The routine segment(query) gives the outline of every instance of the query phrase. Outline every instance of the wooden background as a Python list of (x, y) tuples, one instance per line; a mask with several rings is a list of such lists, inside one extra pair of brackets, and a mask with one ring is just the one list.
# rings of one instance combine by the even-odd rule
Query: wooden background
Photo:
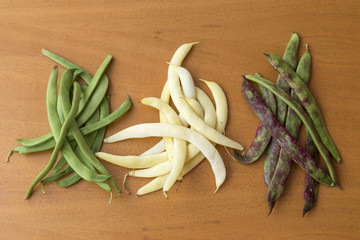
[[(0, 1), (0, 99), (0, 143), (1, 147), (0, 176), (0, 239), (260, 239), (360, 239), (360, 138), (360, 66), (360, 1), (268, 1), (264, 0), (222, 1), (62, 1)], [(204, 161), (192, 172), (186, 176), (178, 192), (170, 190), (168, 201), (160, 191), (138, 198), (134, 192), (150, 180), (129, 178), (127, 186), (134, 194), (123, 194), (108, 205), (109, 195), (94, 184), (83, 181), (65, 190), (53, 184), (46, 185), (44, 196), (38, 186), (30, 200), (23, 200), (29, 185), (46, 164), (52, 151), (26, 155), (14, 154), (9, 163), (4, 162), (8, 151), (17, 144), (14, 138), (30, 138), (49, 132), (45, 104), (45, 93), (48, 77), (54, 63), (40, 53), (42, 48), (51, 50), (75, 62), (93, 74), (107, 54), (114, 55), (114, 60), (107, 72), (110, 79), (111, 109), (113, 110), (125, 100), (127, 93), (132, 97), (133, 107), (126, 115), (109, 126), (107, 136), (135, 123), (158, 122), (158, 112), (139, 104), (140, 99), (151, 96), (159, 97), (167, 76), (167, 63), (182, 43), (200, 41), (193, 49), (183, 64), (193, 75), (196, 85), (205, 90), (206, 86), (197, 79), (202, 78), (218, 82), (227, 94), (230, 113), (226, 134), (248, 148), (252, 140), (259, 121), (246, 104), (241, 93), (241, 75), (258, 72), (275, 81), (276, 73), (269, 65), (262, 52), (274, 52), (281, 56), (293, 31), (301, 36), (300, 55), (308, 42), (313, 57), (312, 74), (309, 85), (323, 113), (329, 131), (340, 152), (343, 161), (335, 166), (343, 189), (320, 187), (317, 206), (302, 218), (304, 172), (297, 166), (293, 169), (284, 194), (278, 201), (271, 215), (267, 217), (266, 188), (262, 177), (263, 158), (254, 164), (246, 166), (232, 160), (222, 147), (218, 147), (227, 168), (227, 179), (216, 195), (212, 194), (215, 188), (214, 178), (208, 162)], [(104, 145), (102, 150), (118, 154), (139, 154), (158, 141), (154, 138)], [(104, 163), (120, 185), (127, 169)], [(300, 139), (304, 139), (303, 127)]]

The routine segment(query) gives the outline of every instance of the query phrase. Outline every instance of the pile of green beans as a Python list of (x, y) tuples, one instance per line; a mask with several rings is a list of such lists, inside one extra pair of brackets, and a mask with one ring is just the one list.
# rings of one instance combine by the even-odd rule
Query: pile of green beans
[[(131, 108), (131, 102), (129, 96), (114, 112), (110, 113), (109, 102), (109, 97), (106, 93), (108, 88), (109, 82), (105, 72), (111, 61), (112, 56), (107, 56), (96, 72), (93, 77), (86, 71), (77, 65), (58, 55), (47, 50), (43, 49), (43, 54), (66, 68), (61, 76), (58, 91), (57, 87), (59, 71), (56, 65), (52, 70), (49, 78), (46, 96), (46, 100), (47, 114), (51, 132), (35, 138), (29, 139), (16, 139), (21, 144), (13, 148), (8, 155), (7, 162), (13, 152), (28, 153), (43, 151), (54, 148), (49, 162), (30, 185), (25, 198), (29, 199), (36, 185), (40, 184), (43, 191), (43, 185), (50, 182), (54, 183), (62, 187), (67, 187), (72, 185), (82, 179), (93, 182), (106, 191), (110, 193), (110, 203), (112, 199), (112, 187), (119, 195), (121, 191), (108, 170), (103, 166), (99, 160), (95, 157), (94, 153), (100, 151), (105, 136), (106, 126), (116, 120)], [(79, 85), (79, 79), (84, 80), (86, 84)], [(62, 157), (57, 158), (60, 152)], [(52, 169), (53, 174), (49, 174)]]
[[(316, 103), (314, 98), (306, 84), (309, 80), (310, 76), (311, 57), (307, 44), (305, 52), (297, 64), (297, 52), (299, 44), (299, 35), (293, 33), (282, 59), (274, 53), (265, 54), (270, 64), (279, 73), (276, 85), (258, 74), (245, 76), (242, 88), (245, 99), (260, 121), (254, 140), (246, 154), (242, 156), (234, 150), (234, 157), (241, 163), (248, 164), (256, 161), (265, 152), (264, 178), (267, 189), (267, 201), (270, 208), (269, 215), (276, 202), (284, 191), (287, 180), (294, 162), (306, 171), (305, 183), (303, 217), (315, 204), (317, 197), (319, 183), (328, 186), (339, 186), (331, 159), (331, 155), (336, 162), (340, 162), (340, 156), (329, 134), (324, 122), (322, 114)], [(306, 128), (306, 150), (297, 142), (298, 132), (303, 122)], [(250, 84), (250, 80), (258, 84), (262, 94), (262, 99)], [(319, 152), (326, 164), (327, 172), (319, 165)]]

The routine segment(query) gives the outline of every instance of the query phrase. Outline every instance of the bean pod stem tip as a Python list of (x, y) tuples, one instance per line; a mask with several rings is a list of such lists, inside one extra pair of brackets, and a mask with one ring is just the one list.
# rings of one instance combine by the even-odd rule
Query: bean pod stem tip
[(11, 149), (7, 156), (6, 161), (7, 162), (9, 162), (10, 158), (14, 152), (13, 148), (12, 151)]

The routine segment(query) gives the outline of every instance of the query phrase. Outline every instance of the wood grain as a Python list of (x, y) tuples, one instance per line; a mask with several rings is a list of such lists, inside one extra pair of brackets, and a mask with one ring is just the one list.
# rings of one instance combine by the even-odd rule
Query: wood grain
[[(140, 197), (123, 194), (108, 205), (109, 195), (94, 184), (83, 181), (65, 190), (49, 183), (44, 196), (38, 187), (29, 201), (23, 201), (28, 185), (47, 163), (51, 152), (24, 155), (14, 154), (9, 163), (0, 161), (0, 239), (9, 239), (229, 239), (360, 239), (360, 158), (360, 67), (360, 1), (267, 1), (263, 0), (225, 1), (97, 1), (65, 1), (0, 1), (0, 99), (1, 158), (5, 160), (8, 151), (17, 144), (15, 138), (31, 138), (49, 131), (45, 105), (45, 93), (47, 80), (54, 63), (41, 54), (41, 49), (46, 48), (68, 58), (93, 74), (107, 54), (113, 55), (114, 60), (107, 72), (110, 79), (111, 109), (115, 109), (130, 94), (134, 107), (123, 117), (108, 127), (107, 136), (135, 123), (159, 121), (157, 112), (140, 104), (140, 98), (159, 95), (167, 76), (167, 63), (178, 46), (187, 42), (199, 41), (183, 64), (193, 75), (196, 85), (208, 92), (204, 83), (196, 79), (202, 78), (218, 82), (226, 92), (231, 109), (226, 134), (247, 147), (253, 139), (259, 121), (246, 104), (241, 94), (241, 75), (258, 72), (275, 81), (276, 73), (268, 64), (262, 53), (273, 52), (282, 55), (292, 31), (298, 32), (301, 38), (300, 55), (308, 42), (313, 57), (312, 72), (309, 86), (321, 109), (330, 133), (340, 152), (343, 161), (335, 166), (343, 189), (320, 187), (317, 206), (302, 219), (304, 173), (298, 166), (293, 169), (284, 194), (277, 203), (271, 215), (267, 218), (266, 188), (262, 178), (263, 159), (249, 166), (242, 165), (230, 158), (222, 147), (218, 147), (227, 168), (227, 179), (217, 194), (212, 194), (215, 188), (214, 177), (206, 160), (185, 177), (179, 191), (170, 190), (168, 200), (159, 192)], [(104, 145), (102, 150), (119, 154), (139, 154), (158, 140), (151, 138)], [(104, 163), (120, 184), (127, 169)], [(131, 178), (126, 185), (133, 193), (149, 180)], [(303, 128), (300, 139), (304, 139)]]

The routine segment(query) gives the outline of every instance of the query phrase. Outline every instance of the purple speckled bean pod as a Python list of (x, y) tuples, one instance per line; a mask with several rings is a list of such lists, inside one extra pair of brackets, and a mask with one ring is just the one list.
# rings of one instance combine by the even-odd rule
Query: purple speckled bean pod
[(327, 186), (333, 186), (334, 183), (330, 177), (321, 167), (299, 144), (286, 130), (279, 122), (271, 111), (266, 105), (259, 95), (246, 78), (245, 77), (242, 86), (242, 91), (245, 98), (249, 105), (256, 115), (267, 129), (271, 132), (273, 138), (279, 143), (280, 147), (286, 151), (286, 154), (291, 157), (294, 161), (310, 175), (321, 183)]
[[(304, 202), (303, 215), (304, 217), (306, 213), (312, 209), (315, 204), (317, 198), (318, 190), (318, 182), (309, 175), (307, 173), (305, 176), (304, 198)], [(313, 140), (311, 136), (307, 130), (306, 133), (306, 149), (309, 154), (318, 162), (319, 160), (319, 153)]]
[[(281, 150), (276, 168), (272, 179), (267, 192), (267, 201), (271, 212), (277, 199), (281, 196), (285, 188), (286, 182), (291, 170), (293, 162), (291, 158), (286, 155), (285, 151)], [(291, 136), (296, 140), (298, 136), (298, 131), (301, 125), (301, 120), (292, 108), (289, 107), (286, 119), (285, 128)], [(296, 72), (302, 80), (306, 83), (308, 82), (310, 77), (311, 57), (309, 50), (306, 47), (306, 52), (302, 56), (297, 67)], [(298, 101), (297, 97), (293, 90), (291, 92), (291, 97), (296, 101)]]
[(323, 117), (319, 108), (313, 96), (305, 84), (288, 63), (287, 63), (280, 57), (273, 53), (265, 55), (272, 66), (282, 77), (287, 83), (294, 91), (313, 122), (316, 129), (321, 139), (324, 144), (336, 161), (340, 162), (340, 157), (335, 145), (330, 136), (326, 127)]
[(275, 95), (282, 99), (288, 106), (294, 110), (301, 119), (304, 124), (311, 135), (321, 155), (325, 161), (327, 167), (332, 178), (334, 183), (337, 183), (336, 178), (335, 170), (332, 164), (330, 153), (324, 145), (310, 118), (300, 104), (296, 101), (288, 94), (282, 90), (278, 88), (275, 84), (268, 80), (259, 76), (253, 75), (246, 75), (245, 78), (249, 80), (257, 83), (265, 87)]
[[(264, 180), (266, 185), (269, 186), (277, 165), (281, 149), (276, 141), (272, 139), (267, 149), (265, 154), (264, 171)], [(283, 56), (283, 60), (289, 64), (294, 70), (297, 63), (297, 53), (300, 39), (297, 33), (293, 33), (289, 41), (286, 49)], [(287, 112), (287, 104), (283, 102), (280, 98), (276, 97), (277, 107), (277, 114), (276, 116), (280, 124), (284, 125), (285, 123)], [(282, 78), (279, 73), (277, 81), (277, 86), (286, 92), (290, 94), (290, 88), (288, 84)]]
[(276, 167), (278, 163), (278, 160), (281, 148), (280, 146), (274, 138), (272, 138), (265, 152), (265, 157), (263, 173), (264, 177), (264, 181), (267, 187), (269, 186), (274, 174)]
[[(260, 123), (256, 131), (255, 137), (248, 150), (246, 154), (244, 155), (240, 155), (235, 149), (233, 150), (234, 158), (238, 161), (245, 164), (249, 164), (254, 162), (259, 159), (265, 150), (271, 138), (271, 133), (264, 127), (262, 123)], [(271, 110), (275, 115), (276, 113), (276, 101), (274, 95), (264, 87), (260, 86), (259, 87), (262, 94), (262, 98), (266, 104)]]

